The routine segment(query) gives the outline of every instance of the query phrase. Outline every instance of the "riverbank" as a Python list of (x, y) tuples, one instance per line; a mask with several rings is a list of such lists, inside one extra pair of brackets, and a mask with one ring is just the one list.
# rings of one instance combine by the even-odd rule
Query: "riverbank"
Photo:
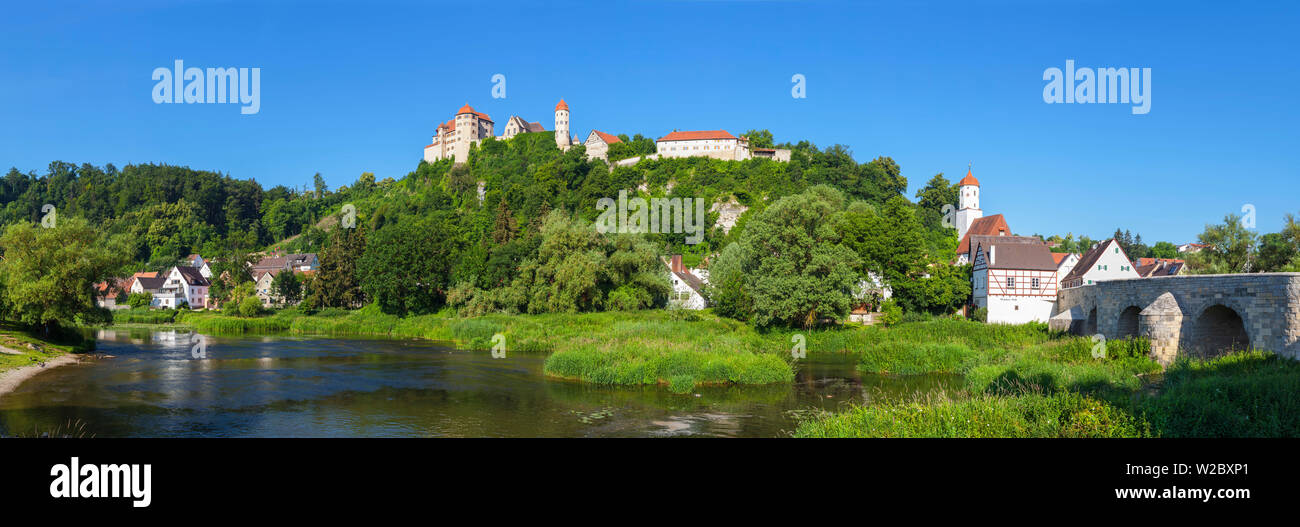
[(846, 327), (806, 331), (783, 330), (759, 331), (744, 323), (701, 312), (664, 311), (463, 317), (441, 314), (402, 318), (383, 314), (372, 306), (355, 311), (325, 310), (309, 316), (289, 309), (265, 317), (247, 318), (200, 312), (181, 312), (175, 319), (199, 332), (217, 334), (284, 332), (299, 334), (379, 336), (441, 340), (462, 349), (491, 349), (499, 343), (507, 353), (547, 352), (544, 375), (607, 385), (663, 385), (680, 394), (704, 385), (789, 383), (800, 364), (791, 353), (801, 336), (807, 354), (845, 354), (863, 373), (893, 376), (956, 374), (964, 378), (964, 387), (922, 400), (872, 401), (871, 405), (807, 418), (793, 434), (800, 437), (1113, 437), (1300, 436), (1300, 363), (1263, 352), (1238, 353), (1211, 360), (1181, 360), (1166, 371), (1146, 355), (1146, 340), (1109, 341), (1101, 354), (1091, 340), (1049, 330), (1044, 324), (991, 325), (948, 317), (909, 322), (890, 327)]
[(76, 353), (94, 350), (93, 341), (65, 335), (64, 339), (52, 341), (39, 338), (19, 326), (9, 323), (0, 323), (0, 397), (12, 391), (29, 378), (48, 369), (78, 362), (79, 357)]

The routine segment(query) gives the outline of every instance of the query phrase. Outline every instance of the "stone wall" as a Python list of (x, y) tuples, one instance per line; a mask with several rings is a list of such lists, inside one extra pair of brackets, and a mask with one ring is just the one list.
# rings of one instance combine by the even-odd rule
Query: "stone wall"
[[(1082, 335), (1101, 334), (1108, 339), (1124, 338), (1133, 326), (1133, 315), (1137, 312), (1137, 334), (1151, 339), (1153, 357), (1167, 365), (1179, 352), (1205, 356), (1221, 353), (1226, 347), (1244, 347), (1246, 337), (1250, 347), (1275, 352), (1280, 355), (1300, 359), (1300, 273), (1261, 273), (1222, 275), (1190, 275), (1116, 280), (1060, 290), (1049, 324), (1052, 328), (1066, 330)], [(1238, 318), (1245, 337), (1232, 333)]]

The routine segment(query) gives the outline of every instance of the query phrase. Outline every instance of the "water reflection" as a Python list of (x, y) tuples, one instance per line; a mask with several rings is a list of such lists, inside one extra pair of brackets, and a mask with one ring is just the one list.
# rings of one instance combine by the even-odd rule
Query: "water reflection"
[(50, 429), (70, 420), (85, 421), (88, 432), (100, 437), (135, 436), (380, 437), (639, 437), (676, 436), (771, 437), (788, 434), (801, 413), (940, 389), (959, 381), (951, 376), (891, 377), (858, 374), (851, 356), (816, 357), (800, 362), (795, 382), (789, 385), (700, 387), (692, 394), (672, 394), (662, 387), (611, 387), (545, 378), (542, 374), (543, 354), (514, 353), (504, 359), (493, 359), (488, 352), (453, 351), (429, 341), (334, 339), (264, 336), (245, 338), (207, 337), (204, 358), (192, 357), (192, 334), (182, 331), (113, 330), (100, 331), (98, 352), (113, 358), (46, 371), (0, 399), (0, 433)]

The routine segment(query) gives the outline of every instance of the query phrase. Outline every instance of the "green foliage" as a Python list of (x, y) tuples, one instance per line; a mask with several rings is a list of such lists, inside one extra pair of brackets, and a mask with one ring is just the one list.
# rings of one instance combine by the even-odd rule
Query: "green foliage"
[(95, 230), (84, 218), (59, 217), (55, 228), (45, 228), (26, 223), (9, 225), (0, 240), (5, 255), (0, 270), (0, 315), (33, 326), (42, 326), (47, 334), (61, 325), (68, 326), (80, 323), (98, 323), (108, 318), (94, 303), (93, 285), (119, 275), (129, 258), (126, 241), (120, 237), (108, 238)]
[(240, 316), (247, 317), (252, 317), (261, 315), (264, 312), (262, 302), (255, 296), (247, 296), (238, 302), (238, 312)]
[(303, 285), (302, 281), (295, 272), (289, 271), (283, 271), (276, 274), (272, 280), (271, 286), (271, 290), (275, 297), (285, 304), (296, 304), (301, 300)]
[(1211, 246), (1188, 256), (1188, 267), (1190, 272), (1200, 274), (1249, 273), (1259, 235), (1242, 224), (1241, 217), (1235, 214), (1228, 214), (1222, 224), (1206, 225), (1205, 229), (1198, 237), (1198, 242)]
[(375, 301), (384, 312), (397, 315), (431, 313), (442, 305), (445, 288), (449, 285), (450, 262), (455, 251), (455, 240), (451, 238), (448, 214), (439, 212), (426, 217), (404, 217), (377, 230), (368, 241), (361, 259), (356, 264), (362, 290)]
[(1121, 409), (1102, 401), (1075, 393), (1060, 392), (1052, 394), (1026, 394), (1013, 397), (1000, 397), (988, 395), (971, 396), (940, 394), (923, 399), (858, 406), (844, 413), (820, 415), (800, 423), (794, 435), (798, 437), (960, 437), (964, 438), (1081, 437), (1143, 437), (1149, 435), (1147, 424)]
[(1300, 434), (1300, 373), (1300, 363), (1266, 352), (1250, 351), (1232, 354), (1208, 360), (1180, 360), (1165, 372), (1163, 389), (1159, 395), (1142, 399), (1140, 407), (1143, 413), (1164, 437), (1296, 437)]
[(895, 300), (891, 299), (884, 302), (881, 308), (881, 314), (880, 322), (887, 327), (896, 325), (902, 322), (904, 313), (902, 308)]
[[(804, 193), (783, 198), (770, 206), (751, 223), (738, 243), (740, 248), (728, 254), (742, 258), (720, 276), (725, 290), (737, 290), (733, 282), (743, 275), (742, 296), (714, 295), (720, 300), (731, 300), (752, 304), (752, 321), (759, 327), (777, 325), (809, 328), (825, 317), (837, 322), (848, 316), (853, 288), (858, 276), (854, 271), (858, 257), (841, 243), (841, 235), (837, 228), (842, 219), (845, 198), (841, 192), (826, 186), (818, 186)], [(744, 312), (740, 306), (721, 306), (724, 313)]]
[(151, 305), (153, 298), (152, 294), (147, 292), (140, 292), (136, 293), (131, 293), (127, 299), (127, 304), (133, 308), (146, 308)]

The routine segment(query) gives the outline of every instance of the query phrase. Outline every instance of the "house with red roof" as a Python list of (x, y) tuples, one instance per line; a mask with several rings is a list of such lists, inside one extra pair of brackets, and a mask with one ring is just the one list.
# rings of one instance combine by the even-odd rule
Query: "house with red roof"
[(613, 144), (621, 143), (622, 141), (619, 137), (603, 132), (596, 130), (592, 130), (584, 143), (586, 147), (586, 152), (589, 159), (598, 159), (607, 160), (609, 146)]
[(743, 136), (737, 137), (724, 130), (709, 130), (705, 131), (674, 131), (656, 140), (657, 155), (662, 158), (669, 157), (708, 157), (726, 160), (744, 160), (752, 158), (748, 139)]

